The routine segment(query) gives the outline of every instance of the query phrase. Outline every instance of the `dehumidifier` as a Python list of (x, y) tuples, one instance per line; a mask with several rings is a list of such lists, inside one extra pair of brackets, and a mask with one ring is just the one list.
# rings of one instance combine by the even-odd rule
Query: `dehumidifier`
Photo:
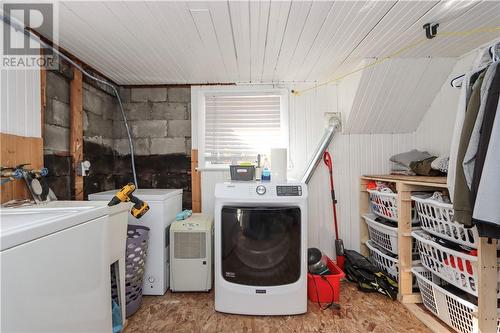
[(209, 291), (212, 286), (212, 273), (213, 257), (212, 253), (213, 241), (213, 218), (208, 215), (202, 214), (194, 214), (185, 220), (173, 222), (170, 227), (170, 287), (172, 292), (203, 291)]

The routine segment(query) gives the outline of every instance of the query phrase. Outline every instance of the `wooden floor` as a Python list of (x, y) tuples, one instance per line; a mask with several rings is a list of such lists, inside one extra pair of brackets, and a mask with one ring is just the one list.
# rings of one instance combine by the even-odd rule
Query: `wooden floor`
[(129, 318), (126, 333), (189, 332), (231, 333), (235, 332), (254, 333), (295, 332), (299, 333), (318, 332), (347, 333), (384, 332), (432, 332), (398, 302), (389, 300), (386, 296), (376, 293), (363, 293), (359, 291), (351, 283), (343, 282), (341, 293), (341, 310), (329, 310), (321, 311), (317, 304), (309, 302), (307, 314), (295, 316), (251, 316), (231, 315), (214, 312), (214, 293), (168, 293), (163, 296), (150, 296), (144, 297), (143, 304), (139, 311)]

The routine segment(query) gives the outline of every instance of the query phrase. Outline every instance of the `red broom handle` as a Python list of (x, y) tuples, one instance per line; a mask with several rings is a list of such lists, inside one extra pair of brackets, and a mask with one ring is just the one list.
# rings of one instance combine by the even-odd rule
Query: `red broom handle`
[(332, 159), (328, 151), (325, 151), (323, 155), (323, 160), (325, 164), (328, 168), (330, 177), (330, 187), (332, 199), (333, 211), (335, 234), (336, 240), (340, 239), (339, 238), (338, 227), (337, 219), (336, 206), (336, 202), (334, 186), (333, 171), (332, 163)]

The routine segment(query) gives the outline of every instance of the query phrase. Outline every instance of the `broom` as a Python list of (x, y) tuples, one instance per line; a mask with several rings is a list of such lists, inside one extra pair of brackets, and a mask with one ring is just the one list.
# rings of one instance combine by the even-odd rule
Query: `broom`
[(343, 242), (340, 238), (339, 240), (338, 224), (336, 210), (336, 205), (337, 201), (335, 197), (333, 174), (332, 159), (328, 151), (325, 151), (323, 155), (323, 160), (329, 171), (330, 181), (330, 186), (332, 201), (335, 232), (335, 249), (337, 260), (337, 264), (343, 271), (344, 267), (344, 263), (345, 259), (344, 254), (344, 247)]

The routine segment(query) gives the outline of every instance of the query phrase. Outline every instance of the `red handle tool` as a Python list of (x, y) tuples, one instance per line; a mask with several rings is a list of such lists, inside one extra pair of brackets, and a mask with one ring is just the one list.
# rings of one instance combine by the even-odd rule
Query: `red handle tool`
[(329, 151), (325, 151), (323, 155), (323, 160), (325, 164), (328, 168), (330, 179), (330, 186), (332, 202), (335, 233), (335, 244), (337, 259), (337, 263), (342, 270), (343, 268), (345, 259), (344, 256), (344, 250), (343, 241), (339, 239), (338, 224), (336, 206), (337, 201), (335, 195), (332, 158), (328, 152)]

